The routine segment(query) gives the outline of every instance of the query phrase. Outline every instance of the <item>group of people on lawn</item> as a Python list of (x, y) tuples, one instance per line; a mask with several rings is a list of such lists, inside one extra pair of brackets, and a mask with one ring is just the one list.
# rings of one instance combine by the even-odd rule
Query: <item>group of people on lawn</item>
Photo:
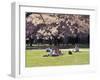
[[(48, 48), (47, 47), (46, 52), (48, 52), (47, 56), (58, 56), (63, 55), (63, 54), (59, 48), (55, 47), (56, 48)], [(79, 48), (78, 44), (76, 44), (74, 49), (72, 50), (75, 52), (79, 52)], [(71, 52), (72, 54), (72, 51), (69, 51), (69, 54)]]

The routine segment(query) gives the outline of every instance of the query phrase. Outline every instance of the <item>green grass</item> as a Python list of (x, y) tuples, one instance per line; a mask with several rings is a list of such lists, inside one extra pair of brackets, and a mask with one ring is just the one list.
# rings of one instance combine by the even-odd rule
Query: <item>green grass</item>
[(74, 51), (72, 55), (70, 55), (68, 53), (68, 51), (64, 51), (64, 50), (61, 51), (65, 54), (64, 55), (55, 57), (50, 57), (52, 56), (46, 57), (44, 57), (42, 56), (47, 54), (48, 53), (44, 50), (26, 50), (26, 56), (25, 54), (26, 59), (25, 57), (26, 61), (26, 67), (32, 67), (47, 66), (54, 66), (69, 65), (76, 65), (85, 64), (89, 64), (89, 51), (88, 50), (86, 51), (82, 51), (76, 53)]

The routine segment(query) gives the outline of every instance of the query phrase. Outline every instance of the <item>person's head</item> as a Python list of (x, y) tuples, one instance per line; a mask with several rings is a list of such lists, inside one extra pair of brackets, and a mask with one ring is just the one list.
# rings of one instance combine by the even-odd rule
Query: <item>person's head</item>
[(68, 51), (68, 54), (71, 55), (72, 55), (72, 51)]

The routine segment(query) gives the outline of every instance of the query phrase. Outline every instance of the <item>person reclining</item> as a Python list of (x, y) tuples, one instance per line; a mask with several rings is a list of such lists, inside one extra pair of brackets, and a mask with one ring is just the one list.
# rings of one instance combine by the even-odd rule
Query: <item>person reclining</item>
[(55, 48), (53, 49), (49, 49), (48, 56), (58, 56), (63, 55), (59, 49), (60, 48)]
[(43, 57), (54, 56), (59, 56), (64, 54), (58, 49), (60, 48), (52, 48), (54, 49), (50, 48), (48, 48), (47, 47), (46, 52), (48, 52), (48, 55), (43, 55)]

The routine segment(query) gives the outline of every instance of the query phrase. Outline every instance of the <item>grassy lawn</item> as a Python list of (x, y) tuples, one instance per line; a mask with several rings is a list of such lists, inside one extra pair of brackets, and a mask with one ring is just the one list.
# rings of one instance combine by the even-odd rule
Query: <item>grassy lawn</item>
[(65, 54), (64, 55), (55, 57), (50, 57), (52, 56), (46, 57), (44, 57), (42, 56), (47, 54), (48, 53), (44, 50), (26, 50), (26, 57), (25, 55), (26, 61), (26, 67), (35, 67), (39, 66), (37, 67), (42, 66), (54, 66), (69, 65), (74, 65), (85, 64), (89, 64), (89, 53), (88, 49), (83, 51), (82, 51), (75, 53), (74, 51), (72, 55), (70, 55), (69, 56), (68, 51), (63, 50), (61, 51)]

